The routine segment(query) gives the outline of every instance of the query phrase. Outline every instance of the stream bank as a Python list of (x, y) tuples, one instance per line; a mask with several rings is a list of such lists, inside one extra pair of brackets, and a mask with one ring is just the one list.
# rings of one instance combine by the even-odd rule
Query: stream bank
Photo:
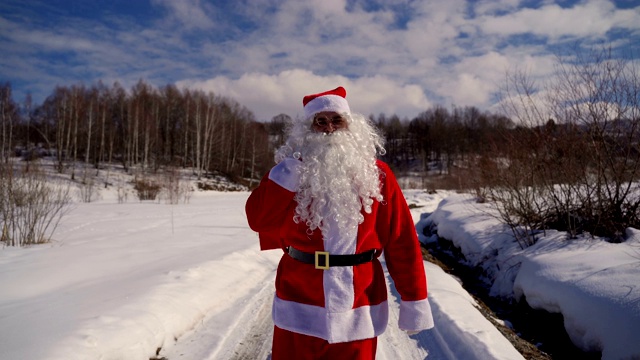
[[(423, 245), (423, 254), (425, 259), (440, 266), (443, 270), (459, 279), (462, 285), (476, 300), (483, 315), (497, 327), (503, 334), (526, 359), (542, 360), (547, 359), (573, 359), (596, 360), (602, 359), (600, 353), (587, 353), (576, 347), (571, 341), (564, 328), (562, 315), (531, 308), (524, 298), (519, 302), (496, 298), (489, 296), (489, 287), (484, 277), (484, 271), (479, 267), (470, 267), (464, 263), (464, 255), (455, 247), (451, 241), (438, 237), (438, 241)], [(433, 234), (425, 234), (428, 238)], [(425, 232), (430, 230), (425, 227)], [(503, 323), (495, 319), (501, 319)]]

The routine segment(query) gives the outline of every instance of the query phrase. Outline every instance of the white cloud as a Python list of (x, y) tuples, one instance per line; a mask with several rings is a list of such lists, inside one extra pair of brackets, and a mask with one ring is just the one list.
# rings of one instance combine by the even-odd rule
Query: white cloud
[(214, 27), (214, 23), (207, 13), (204, 8), (206, 6), (199, 0), (151, 0), (154, 4), (166, 7), (169, 11), (170, 17), (174, 18), (189, 29), (193, 29), (193, 28), (206, 30)]
[(410, 52), (412, 56), (419, 58), (430, 57), (436, 57), (443, 53), (448, 53), (456, 48), (455, 38), (460, 34), (460, 28), (466, 21), (466, 2), (459, 0), (437, 0), (439, 1), (418, 2), (415, 8), (415, 15), (408, 25), (408, 29), (403, 36), (404, 44)]
[(219, 95), (230, 97), (252, 110), (258, 120), (268, 120), (277, 115), (283, 113), (295, 118), (302, 115), (302, 98), (306, 95), (332, 89), (338, 86), (343, 86), (347, 91), (347, 99), (352, 110), (365, 115), (382, 113), (411, 117), (431, 106), (422, 89), (416, 85), (407, 85), (383, 76), (365, 77), (354, 79), (350, 79), (340, 75), (324, 76), (317, 75), (307, 70), (293, 69), (270, 75), (262, 73), (247, 73), (236, 79), (220, 76), (207, 80), (186, 80), (178, 82), (178, 86), (182, 88), (199, 89)]
[(312, 4), (313, 8), (318, 11), (320, 15), (325, 16), (340, 15), (345, 13), (346, 4), (346, 0), (324, 0), (322, 1), (314, 1)]
[(577, 37), (602, 37), (610, 30), (615, 27), (634, 29), (640, 29), (640, 8), (627, 10), (617, 9), (612, 2), (603, 0), (589, 0), (569, 8), (563, 8), (556, 4), (545, 5), (537, 9), (525, 8), (505, 15), (491, 16), (482, 16), (477, 20), (484, 33), (505, 36), (530, 33), (556, 39), (566, 36)]
[(522, 0), (479, 0), (474, 3), (474, 10), (477, 16), (486, 15), (491, 15), (503, 12), (511, 12), (518, 9)]
[(478, 106), (483, 107), (488, 104), (491, 96), (498, 91), (500, 81), (504, 79), (504, 75), (509, 66), (509, 58), (501, 54), (494, 52), (490, 52), (480, 56), (465, 58), (453, 67), (452, 73), (457, 75), (453, 78), (449, 74), (448, 78), (443, 80), (443, 84), (439, 91), (450, 98), (454, 104), (462, 106)]

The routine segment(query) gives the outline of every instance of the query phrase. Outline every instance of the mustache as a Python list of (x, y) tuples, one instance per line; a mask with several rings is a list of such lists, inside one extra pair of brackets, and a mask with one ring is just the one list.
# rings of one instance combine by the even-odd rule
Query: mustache
[(317, 153), (329, 148), (340, 149), (346, 152), (348, 147), (354, 147), (354, 139), (353, 135), (346, 131), (337, 131), (332, 133), (310, 133), (305, 135), (302, 147), (299, 151), (304, 155), (306, 153)]

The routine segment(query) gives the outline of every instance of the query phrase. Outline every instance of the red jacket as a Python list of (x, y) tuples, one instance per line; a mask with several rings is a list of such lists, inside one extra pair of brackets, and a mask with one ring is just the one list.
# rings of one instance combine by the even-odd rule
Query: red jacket
[[(332, 254), (349, 254), (365, 252), (372, 249), (383, 251), (389, 272), (401, 297), (399, 325), (401, 329), (415, 331), (433, 327), (433, 320), (427, 297), (427, 284), (419, 242), (408, 206), (393, 174), (385, 163), (377, 161), (381, 174), (383, 202), (374, 201), (370, 215), (362, 211), (364, 221), (353, 234), (337, 233), (323, 236), (319, 228), (310, 234), (305, 223), (296, 224), (293, 220), (296, 204), (289, 180), (284, 181), (272, 171), (263, 178), (259, 186), (251, 194), (246, 204), (247, 219), (251, 228), (259, 233), (261, 250), (292, 247), (305, 252), (326, 251)], [(273, 307), (273, 317), (275, 325), (286, 330), (322, 338), (331, 343), (350, 341), (374, 337), (384, 333), (388, 319), (387, 290), (383, 270), (377, 258), (368, 263), (347, 267), (332, 267), (327, 270), (315, 269), (314, 265), (303, 263), (284, 254), (279, 263), (276, 279), (276, 294)], [(285, 170), (288, 176), (296, 171)], [(273, 168), (283, 167), (282, 163)]]

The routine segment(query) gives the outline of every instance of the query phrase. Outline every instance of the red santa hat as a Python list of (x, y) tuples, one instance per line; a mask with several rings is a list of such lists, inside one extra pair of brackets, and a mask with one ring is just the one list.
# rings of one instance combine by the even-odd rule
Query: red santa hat
[(312, 117), (319, 112), (330, 111), (338, 113), (350, 113), (350, 109), (347, 101), (346, 100), (346, 90), (342, 87), (338, 87), (335, 89), (316, 94), (308, 95), (303, 98), (304, 115), (305, 119)]

